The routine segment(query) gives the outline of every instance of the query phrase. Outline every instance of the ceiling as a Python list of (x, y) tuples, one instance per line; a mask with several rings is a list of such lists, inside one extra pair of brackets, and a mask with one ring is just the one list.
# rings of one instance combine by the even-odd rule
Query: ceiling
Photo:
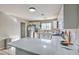
[[(0, 4), (0, 11), (7, 13), (6, 14), (15, 16), (20, 17), (27, 20), (38, 20), (49, 19), (53, 19), (57, 18), (58, 15), (61, 7), (63, 5), (59, 4)], [(36, 9), (36, 11), (35, 12), (31, 12), (29, 11), (29, 7), (35, 7)], [(44, 16), (40, 15), (43, 14), (44, 14)]]

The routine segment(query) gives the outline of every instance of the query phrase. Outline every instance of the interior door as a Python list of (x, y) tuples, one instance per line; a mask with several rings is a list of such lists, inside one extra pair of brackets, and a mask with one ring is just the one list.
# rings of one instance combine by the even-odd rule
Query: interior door
[(21, 22), (21, 38), (25, 38), (25, 23)]

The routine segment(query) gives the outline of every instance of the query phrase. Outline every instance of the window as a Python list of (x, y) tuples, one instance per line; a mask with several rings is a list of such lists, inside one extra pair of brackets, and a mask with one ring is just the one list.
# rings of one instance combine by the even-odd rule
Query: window
[(53, 28), (56, 29), (57, 29), (57, 21), (53, 21)]
[(44, 30), (51, 30), (51, 23), (42, 23), (41, 25), (41, 29)]
[(64, 20), (59, 20), (59, 29), (64, 29)]

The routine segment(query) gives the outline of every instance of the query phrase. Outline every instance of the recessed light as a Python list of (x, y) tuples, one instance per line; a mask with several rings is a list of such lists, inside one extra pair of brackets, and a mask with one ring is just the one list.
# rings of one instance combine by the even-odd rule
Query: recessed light
[(29, 10), (31, 12), (35, 12), (36, 10), (36, 8), (32, 7), (30, 7)]

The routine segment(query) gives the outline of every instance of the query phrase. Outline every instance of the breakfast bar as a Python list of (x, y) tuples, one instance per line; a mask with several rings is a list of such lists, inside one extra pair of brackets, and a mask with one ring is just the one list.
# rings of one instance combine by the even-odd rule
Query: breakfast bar
[(12, 42), (7, 45), (14, 47), (15, 47), (16, 51), (16, 55), (77, 55), (78, 53), (78, 49), (76, 49), (77, 47), (78, 46), (74, 44), (73, 46), (67, 46), (67, 47), (60, 44), (60, 41), (63, 40), (60, 36), (55, 36), (57, 37), (53, 37), (51, 40), (47, 39), (43, 39), (31, 38), (25, 38)]

